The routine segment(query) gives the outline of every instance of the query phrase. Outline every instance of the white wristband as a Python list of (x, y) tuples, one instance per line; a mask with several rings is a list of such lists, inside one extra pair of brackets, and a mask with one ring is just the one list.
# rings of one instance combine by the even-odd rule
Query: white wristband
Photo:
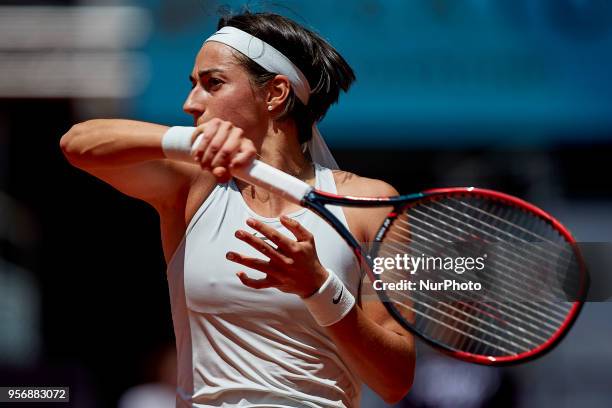
[(190, 162), (194, 161), (191, 153), (193, 148), (197, 147), (201, 139), (202, 135), (199, 135), (193, 144), (191, 142), (195, 127), (173, 126), (163, 135), (161, 145), (164, 154), (167, 158), (175, 160)]
[(305, 305), (317, 323), (321, 326), (329, 326), (334, 324), (339, 321), (348, 314), (355, 304), (355, 299), (351, 292), (347, 289), (339, 277), (334, 274), (332, 270), (327, 269), (329, 274), (326, 280), (316, 293), (309, 297), (304, 299)]

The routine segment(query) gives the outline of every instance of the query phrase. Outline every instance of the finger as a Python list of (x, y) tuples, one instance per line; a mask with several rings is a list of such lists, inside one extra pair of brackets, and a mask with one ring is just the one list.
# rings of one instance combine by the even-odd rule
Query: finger
[(220, 150), (216, 154), (211, 161), (211, 168), (220, 167), (228, 167), (231, 159), (234, 154), (238, 151), (243, 133), (242, 129), (238, 128), (231, 129), (227, 138)]
[(243, 138), (241, 141), (240, 147), (237, 154), (235, 154), (230, 163), (230, 169), (240, 168), (249, 165), (253, 161), (256, 156), (257, 152), (251, 140)]
[(210, 169), (212, 160), (222, 147), (229, 136), (229, 132), (232, 125), (228, 122), (224, 122), (219, 125), (215, 134), (205, 150), (200, 163), (203, 169)]
[(199, 139), (199, 143), (195, 146), (195, 150), (192, 150), (192, 155), (200, 161), (202, 156), (216, 132), (221, 122), (217, 119), (213, 119), (197, 127), (193, 134), (192, 138)]
[(193, 158), (197, 161), (197, 156), (198, 148), (202, 143), (204, 138), (203, 137), (203, 133), (205, 129), (204, 125), (201, 125), (197, 126), (192, 134), (191, 139), (191, 148), (190, 153)]
[(225, 183), (229, 181), (231, 177), (231, 173), (229, 171), (226, 167), (217, 167), (213, 168), (212, 173), (217, 179), (219, 183)]
[(197, 129), (196, 130), (192, 135), (192, 141), (190, 153), (195, 159), (195, 155), (198, 147), (202, 141), (203, 139), (203, 133), (202, 135), (203, 130)]
[(240, 264), (249, 268), (257, 270), (267, 274), (275, 275), (276, 270), (270, 265), (269, 261), (263, 260), (258, 258), (248, 257), (241, 254), (230, 251), (226, 253), (226, 259), (236, 263)]
[(267, 278), (258, 279), (254, 279), (249, 277), (243, 272), (239, 272), (236, 274), (241, 281), (244, 285), (254, 289), (261, 289), (273, 287), (274, 282)]
[(308, 241), (312, 239), (312, 234), (297, 221), (284, 215), (280, 217), (281, 223), (295, 236), (298, 241)]
[(249, 218), (246, 223), (251, 227), (261, 233), (277, 246), (282, 252), (287, 252), (291, 245), (295, 243), (295, 241), (271, 227), (265, 224), (260, 221), (255, 219)]
[(292, 260), (283, 255), (279, 252), (273, 247), (260, 238), (250, 234), (243, 230), (239, 230), (234, 234), (237, 238), (248, 244), (261, 253), (269, 258), (271, 262), (275, 262), (285, 264), (291, 264)]

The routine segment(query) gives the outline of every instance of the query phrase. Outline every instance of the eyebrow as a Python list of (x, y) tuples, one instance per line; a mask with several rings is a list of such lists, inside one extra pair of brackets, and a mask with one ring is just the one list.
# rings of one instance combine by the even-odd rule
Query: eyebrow
[[(225, 71), (219, 68), (208, 68), (210, 69), (206, 69), (200, 70), (198, 72), (198, 78), (199, 78), (205, 75), (209, 75), (209, 74), (218, 72), (221, 73)], [(194, 78), (190, 73), (189, 78), (190, 82), (196, 82), (196, 78)]]

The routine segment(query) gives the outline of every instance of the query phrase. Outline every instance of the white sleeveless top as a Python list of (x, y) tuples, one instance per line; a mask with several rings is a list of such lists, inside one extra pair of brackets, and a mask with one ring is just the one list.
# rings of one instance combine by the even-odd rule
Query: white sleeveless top
[[(317, 325), (297, 295), (284, 293), (274, 288), (257, 290), (244, 286), (235, 274), (242, 269), (252, 278), (263, 278), (265, 274), (226, 260), (225, 255), (229, 250), (248, 255), (264, 258), (255, 250), (233, 236), (237, 229), (255, 232), (245, 224), (248, 217), (256, 218), (293, 238), (277, 218), (266, 218), (255, 213), (248, 207), (235, 183), (231, 182), (217, 185), (195, 214), (187, 229), (185, 237), (169, 263), (167, 273), (177, 349), (178, 370), (177, 407), (359, 407), (361, 382), (339, 355), (337, 348), (323, 328)], [(351, 250), (337, 233), (324, 221), (309, 210), (302, 209), (288, 215), (298, 221), (314, 235), (318, 255), (322, 265), (331, 269), (342, 279), (348, 289), (357, 297), (360, 279), (359, 266)], [(337, 193), (332, 171), (315, 164), (317, 189)], [(335, 216), (347, 225), (342, 208), (330, 207)]]

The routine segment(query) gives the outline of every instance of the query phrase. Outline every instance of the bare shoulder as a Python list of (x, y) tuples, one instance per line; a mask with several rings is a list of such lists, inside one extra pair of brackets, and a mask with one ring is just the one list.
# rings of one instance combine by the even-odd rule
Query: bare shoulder
[[(388, 183), (381, 180), (359, 176), (353, 173), (333, 170), (333, 173), (338, 195), (347, 195), (369, 197), (384, 197), (397, 195), (398, 193), (396, 189)], [(377, 232), (391, 208), (387, 207), (368, 208), (342, 207), (352, 234), (359, 240), (363, 242), (371, 242), (374, 238)]]
[(333, 173), (339, 195), (369, 196), (370, 197), (381, 197), (398, 195), (397, 190), (390, 184), (382, 180), (359, 176), (353, 173), (339, 170), (334, 170)]

